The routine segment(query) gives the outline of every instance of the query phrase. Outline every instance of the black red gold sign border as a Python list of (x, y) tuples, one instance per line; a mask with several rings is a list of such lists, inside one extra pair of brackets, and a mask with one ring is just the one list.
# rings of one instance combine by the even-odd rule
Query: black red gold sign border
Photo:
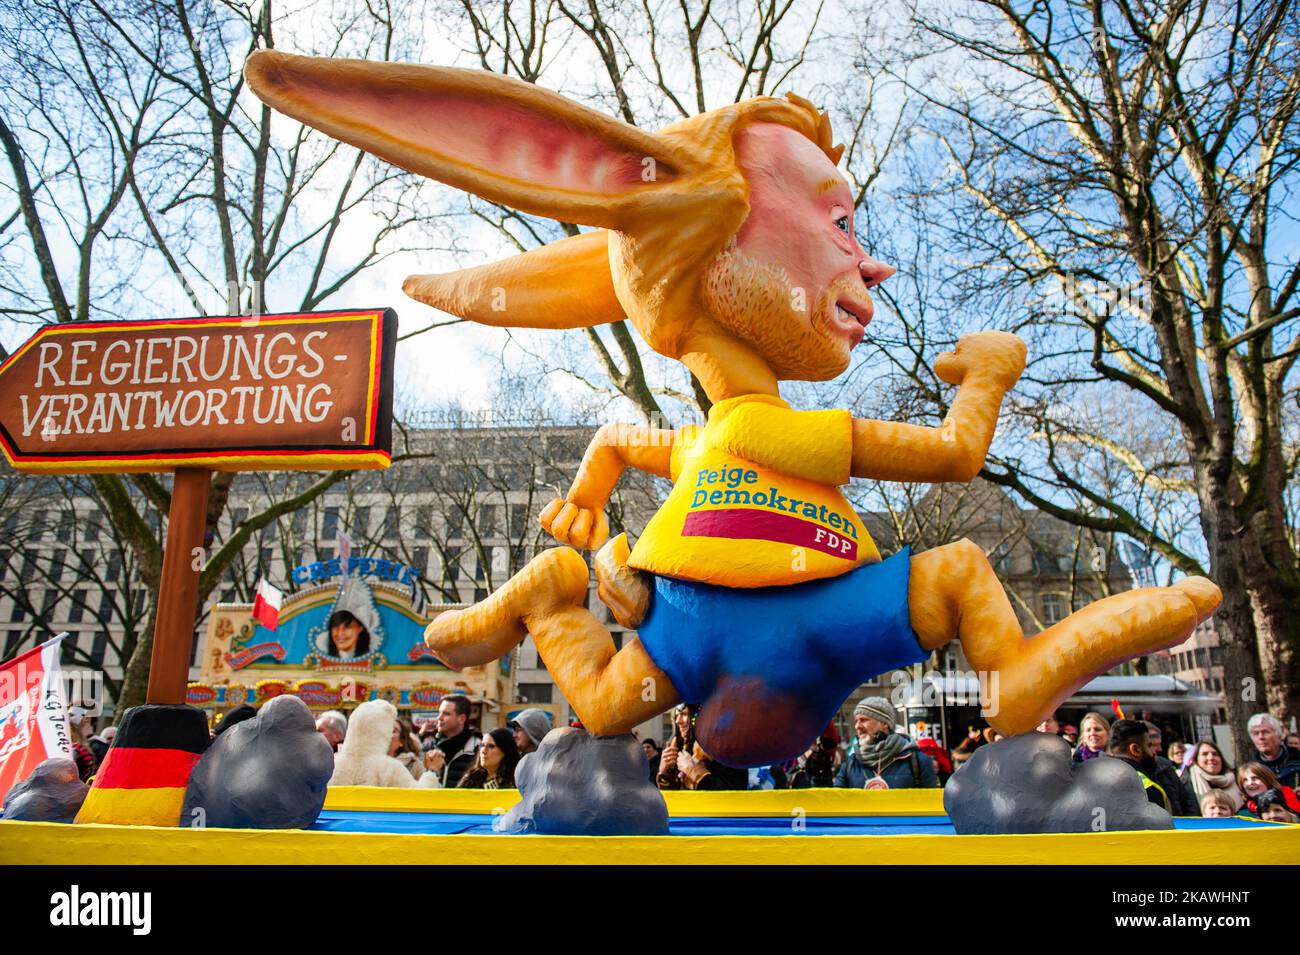
[(4, 389), (4, 374), (34, 345), (55, 335), (69, 335), (101, 330), (117, 332), (169, 329), (296, 325), (366, 319), (371, 321), (371, 361), (368, 378), (364, 428), (355, 441), (332, 445), (308, 444), (247, 445), (217, 450), (210, 447), (144, 450), (121, 454), (77, 454), (19, 451), (7, 429), (0, 422), (0, 450), (14, 470), (50, 473), (121, 473), (170, 470), (179, 467), (199, 467), (222, 471), (356, 469), (383, 469), (391, 463), (391, 413), (393, 398), (393, 368), (397, 335), (397, 315), (391, 308), (298, 313), (274, 313), (261, 315), (48, 324), (40, 329), (0, 365), (0, 389)]

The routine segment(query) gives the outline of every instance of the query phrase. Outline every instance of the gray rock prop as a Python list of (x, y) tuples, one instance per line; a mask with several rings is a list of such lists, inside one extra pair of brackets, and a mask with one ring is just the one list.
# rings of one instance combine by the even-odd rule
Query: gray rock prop
[(955, 773), (944, 788), (944, 807), (958, 834), (1080, 833), (1098, 831), (1166, 830), (1174, 828), (1170, 814), (1149, 802), (1138, 776), (1130, 766), (1116, 759), (1101, 756), (1074, 767), (1069, 746), (1058, 736), (1035, 732), (1007, 738), (978, 748), (965, 766)]
[(334, 755), (327, 741), (316, 731), (314, 719), (306, 704), (295, 696), (281, 695), (264, 704), (256, 717), (239, 723), (215, 739), (194, 768), (188, 785), (179, 824), (183, 826), (272, 829), (307, 828), (315, 822), (324, 804), (328, 782), (333, 772)]
[(599, 738), (577, 728), (561, 727), (548, 732), (537, 751), (526, 755), (516, 768), (515, 779), (521, 795), (520, 801), (493, 825), (498, 832), (561, 835), (663, 835), (668, 833), (668, 810), (662, 794), (648, 779), (644, 752), (631, 734)]
[(89, 790), (89, 786), (81, 781), (75, 760), (65, 757), (53, 757), (41, 762), (28, 778), (14, 785), (5, 798), (2, 816), (7, 820), (15, 820), (72, 823)]

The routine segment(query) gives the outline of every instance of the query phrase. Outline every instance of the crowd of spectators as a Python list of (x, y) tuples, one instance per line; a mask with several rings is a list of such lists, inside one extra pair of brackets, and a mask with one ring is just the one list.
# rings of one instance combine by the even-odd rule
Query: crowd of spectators
[(442, 701), (435, 717), (417, 725), (383, 701), (370, 701), (357, 707), (349, 718), (337, 711), (326, 711), (317, 718), (317, 729), (337, 752), (332, 785), (367, 785), (436, 788), (501, 789), (514, 787), (514, 771), (523, 755), (535, 750), (551, 727), (548, 715), (540, 709), (526, 709), (507, 725), (484, 734), (471, 722), (472, 706), (464, 696), (449, 696)]
[[(899, 713), (885, 697), (868, 697), (855, 705), (852, 740), (842, 741), (833, 722), (796, 760), (746, 771), (715, 761), (695, 738), (695, 708), (683, 704), (672, 713), (673, 735), (662, 748), (655, 739), (640, 740), (650, 781), (663, 790), (732, 790), (790, 788), (913, 789), (942, 787), (982, 747), (1002, 738), (992, 727), (969, 726), (965, 737), (949, 751), (927, 735), (915, 740), (900, 730)], [(1234, 768), (1214, 740), (1170, 741), (1166, 752), (1164, 732), (1154, 722), (1129, 719), (1110, 721), (1100, 713), (1088, 712), (1075, 727), (1050, 717), (1036, 728), (1068, 743), (1075, 765), (1095, 759), (1116, 759), (1128, 765), (1139, 779), (1149, 800), (1175, 815), (1217, 817), (1247, 814), (1277, 822), (1300, 823), (1300, 735), (1287, 732), (1279, 720), (1264, 712), (1251, 717), (1246, 728), (1253, 745), (1249, 758)], [(336, 753), (332, 785), (491, 789), (514, 788), (516, 767), (525, 755), (536, 751), (551, 728), (551, 717), (539, 708), (524, 709), (505, 726), (484, 734), (472, 721), (471, 701), (460, 695), (443, 699), (434, 718), (415, 724), (386, 701), (363, 702), (348, 716), (334, 709), (318, 715), (316, 729)], [(74, 756), (83, 780), (91, 779), (112, 743), (116, 729), (110, 725), (95, 733), (93, 722), (74, 710), (70, 719)], [(226, 713), (214, 727), (214, 737), (257, 714), (252, 706), (240, 706)]]
[(898, 715), (891, 702), (880, 696), (859, 701), (854, 712), (855, 739), (846, 746), (841, 745), (837, 730), (831, 723), (801, 756), (780, 764), (748, 770), (733, 769), (713, 760), (694, 737), (695, 708), (682, 704), (673, 713), (674, 735), (661, 752), (653, 739), (644, 744), (654, 779), (661, 790), (731, 790), (829, 787), (877, 789), (896, 788), (935, 788), (942, 785), (941, 772), (951, 774), (950, 755), (936, 746), (929, 749), (897, 730)]
[[(1138, 776), (1150, 801), (1177, 816), (1225, 817), (1245, 812), (1270, 821), (1300, 823), (1300, 803), (1295, 792), (1300, 778), (1300, 737), (1286, 733), (1280, 721), (1266, 712), (1251, 717), (1247, 729), (1255, 748), (1252, 757), (1234, 770), (1214, 740), (1172, 741), (1165, 756), (1163, 731), (1151, 721), (1120, 719), (1112, 723), (1099, 713), (1089, 712), (1080, 722), (1080, 739), (1073, 752), (1076, 764), (1095, 758), (1117, 758), (1128, 764)], [(1051, 731), (1045, 723), (1038, 730)]]

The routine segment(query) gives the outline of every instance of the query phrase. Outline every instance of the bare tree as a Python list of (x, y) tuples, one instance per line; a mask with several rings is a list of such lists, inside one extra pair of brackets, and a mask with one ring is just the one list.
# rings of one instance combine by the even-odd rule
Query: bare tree
[[(1245, 718), (1266, 705), (1280, 716), (1300, 714), (1300, 563), (1296, 548), (1296, 360), (1300, 355), (1300, 271), (1289, 236), (1300, 143), (1296, 122), (1300, 96), (1300, 21), (1294, 4), (1181, 0), (1153, 5), (1095, 0), (1020, 4), (994, 0), (960, 8), (913, 5), (914, 36), (895, 61), (895, 72), (924, 106), (908, 154), (916, 181), (912, 225), (951, 253), (930, 302), (948, 306), (953, 325), (1000, 322), (1033, 337), (1032, 356), (1006, 435), (982, 475), (1062, 520), (1096, 532), (1129, 535), (1182, 573), (1209, 573), (1226, 597), (1216, 620), (1225, 644), (1226, 705), (1240, 752), (1246, 752)], [(942, 411), (935, 383), (896, 360), (894, 366)], [(912, 301), (894, 302), (905, 321)]]
[(63, 662), (97, 671), (109, 696), (116, 699), (121, 683), (105, 661), (129, 659), (148, 619), (149, 603), (130, 549), (115, 547), (91, 482), (23, 477), (7, 471), (0, 480), (0, 530), (5, 544), (0, 547), (0, 598), (7, 598), (8, 620), (0, 623), (5, 629), (0, 646), (0, 660), (10, 659), (24, 649), (55, 636), (60, 628), (70, 632), (63, 646)]
[[(423, 204), (424, 186), (412, 177), (286, 121), (243, 94), (242, 61), (249, 51), (273, 45), (283, 28), (302, 52), (376, 57), (418, 56), (420, 6), (404, 2), (332, 3), (280, 20), (270, 0), (252, 7), (206, 0), (155, 0), (149, 3), (49, 0), (10, 8), (0, 32), (5, 53), (0, 61), (0, 135), (10, 171), (3, 184), (14, 205), (0, 233), (0, 313), (19, 323), (104, 319), (153, 313), (244, 313), (315, 309), (363, 272), (396, 252), (431, 246), (423, 227), (435, 212)], [(151, 611), (131, 649), (119, 708), (143, 702), (152, 647), (153, 617), (161, 566), (159, 526), (170, 505), (169, 487), (153, 475), (99, 475), (90, 479), (118, 542), (132, 553)], [(241, 523), (209, 555), (201, 576), (201, 604), (256, 532), (306, 504), (347, 474), (318, 475)], [(214, 541), (235, 476), (216, 473), (209, 493), (208, 534)]]

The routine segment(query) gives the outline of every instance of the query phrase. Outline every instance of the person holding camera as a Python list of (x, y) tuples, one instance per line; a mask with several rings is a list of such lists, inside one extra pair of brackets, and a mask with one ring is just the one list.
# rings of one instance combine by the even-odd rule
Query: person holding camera
[(835, 727), (832, 723), (798, 760), (795, 766), (789, 775), (789, 788), (828, 788), (833, 787), (840, 755)]
[(695, 716), (692, 707), (682, 703), (674, 712), (674, 734), (672, 740), (663, 750), (656, 782), (661, 790), (685, 789), (706, 791), (723, 790), (747, 790), (749, 782), (748, 771), (725, 766), (710, 758), (695, 740), (694, 723)]

